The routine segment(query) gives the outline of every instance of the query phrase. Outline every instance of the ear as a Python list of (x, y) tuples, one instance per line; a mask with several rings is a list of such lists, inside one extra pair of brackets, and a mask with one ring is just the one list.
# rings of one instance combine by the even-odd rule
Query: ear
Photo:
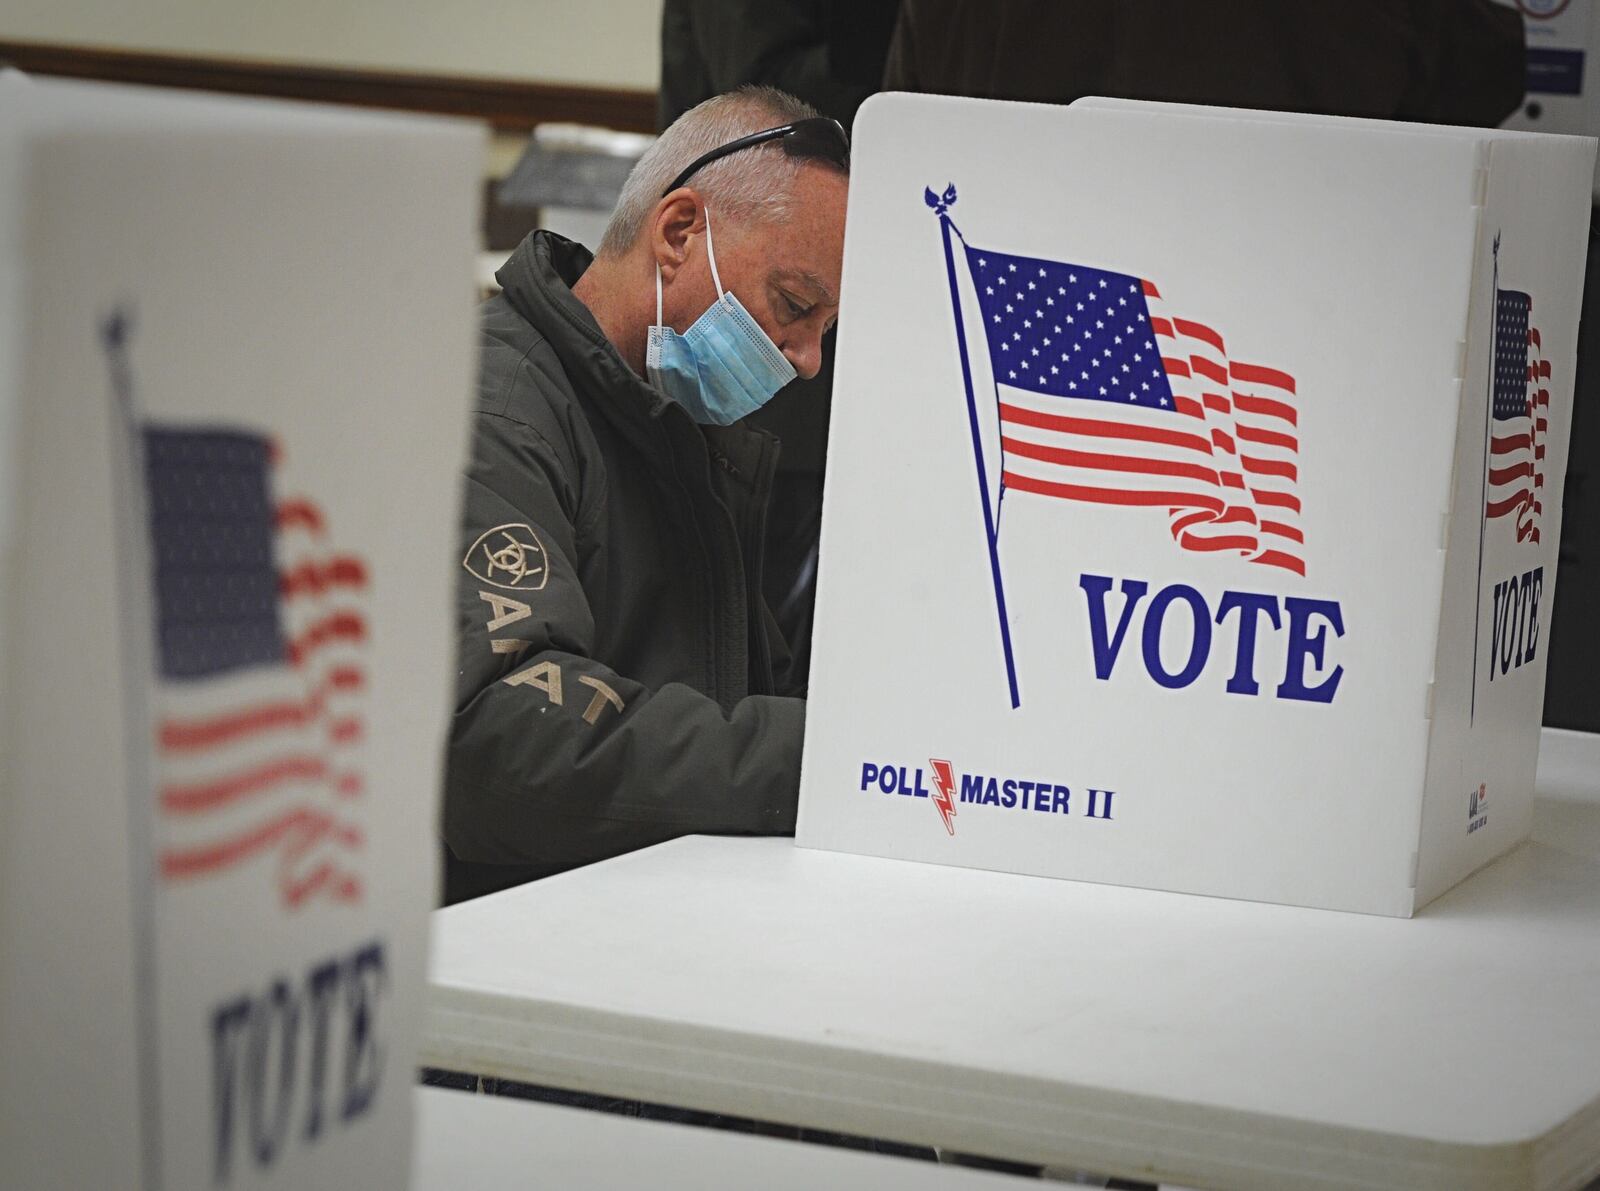
[(704, 231), (704, 208), (697, 192), (687, 187), (681, 187), (661, 199), (655, 207), (648, 229), (652, 257), (661, 270), (663, 282), (670, 282), (688, 258), (690, 239)]

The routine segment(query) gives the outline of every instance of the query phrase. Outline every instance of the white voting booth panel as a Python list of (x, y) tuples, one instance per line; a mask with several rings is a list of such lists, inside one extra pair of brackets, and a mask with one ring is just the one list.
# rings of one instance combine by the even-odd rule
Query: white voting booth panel
[(1569, 420), (1593, 141), (1093, 100), (1068, 108), (892, 95), (869, 101), (856, 136), (816, 637), (798, 836), (802, 846), (1392, 915), (1407, 915), (1528, 834)]
[(5, 1188), (399, 1187), (408, 1179), (414, 1058), (435, 862), (433, 820), (449, 676), (448, 557), (473, 360), (471, 268), (482, 133), (471, 125), (32, 80), (0, 75), (0, 562), (4, 792), (0, 807), (0, 1181)]

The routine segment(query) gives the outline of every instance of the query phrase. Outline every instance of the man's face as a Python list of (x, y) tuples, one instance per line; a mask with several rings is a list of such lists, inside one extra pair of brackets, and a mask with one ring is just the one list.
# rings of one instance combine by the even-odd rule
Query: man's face
[[(820, 368), (822, 338), (837, 319), (848, 179), (833, 169), (807, 164), (795, 178), (790, 217), (786, 222), (720, 220), (714, 205), (708, 209), (718, 270), (725, 289), (735, 294), (801, 377), (812, 378)], [(695, 247), (665, 293), (664, 321), (681, 333), (718, 298), (702, 243)]]

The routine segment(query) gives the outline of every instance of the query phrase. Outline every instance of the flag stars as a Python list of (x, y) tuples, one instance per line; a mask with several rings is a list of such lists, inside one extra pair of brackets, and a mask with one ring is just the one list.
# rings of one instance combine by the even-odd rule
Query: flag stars
[(1032, 324), (1031, 320), (1026, 320), (1025, 318), (1023, 325), (1026, 328), (1031, 328)]
[(1096, 324), (1096, 329), (1104, 329), (1104, 325), (1103, 321), (1097, 320), (1095, 326)]
[(1004, 351), (1009, 351), (1011, 344), (1003, 342), (1001, 344), (1001, 349)]
[(1036, 357), (1040, 354), (1040, 349), (1036, 347), (1031, 349), (1031, 354)]
[(1103, 289), (1107, 287), (1107, 281), (1102, 278), (1099, 282), (1099, 288)]
[(1121, 306), (1126, 306), (1127, 302), (1126, 298), (1119, 298), (1117, 303)]
[(1054, 305), (1054, 297), (1046, 297), (1046, 305)]
[(1018, 374), (1015, 370), (1009, 370), (1009, 379), (1016, 379)]
[(1044, 386), (1047, 382), (1047, 378), (1041, 373), (1038, 377), (1038, 381), (1039, 385)]
[(1076, 304), (1076, 309), (1080, 312), (1084, 310), (1084, 305), (1081, 301)]
[(1030, 280), (1027, 284), (1027, 288), (1030, 290), (1034, 290), (1036, 287), (1036, 283)]
[(1013, 341), (1019, 341), (1021, 337), (1020, 332), (1013, 332)]
[(1149, 386), (1148, 382), (1141, 382), (1141, 391), (1149, 391)]
[(1167, 397), (1164, 396), (1160, 398), (1160, 405), (1164, 407), (1168, 405), (1169, 401)]
[(1043, 266), (1039, 270), (1039, 276), (1043, 277), (1046, 276), (1046, 270)]
[(1010, 263), (1008, 267), (1010, 272), (1017, 272), (1017, 267), (1015, 263)]
[(1042, 343), (1046, 346), (1051, 346), (1051, 339), (1047, 336), (1043, 338)]
[(985, 288), (987, 294), (992, 296), (995, 291), (993, 286), (989, 286)]
[(980, 267), (987, 268), (987, 262), (986, 258), (980, 257), (979, 262)]
[(1029, 369), (1030, 366), (1028, 361), (1024, 360), (1020, 362), (1020, 366), (1024, 369)]
[[(1064, 319), (1067, 324), (1071, 324), (1075, 321), (1073, 316), (1069, 315)], [(1056, 327), (1057, 331), (1060, 332), (1060, 327)]]
[(1014, 313), (1014, 308), (1011, 304), (1007, 304), (1006, 309), (1006, 313)]
[(1052, 364), (1050, 371), (1052, 375), (1059, 375), (1059, 367)]
[(1099, 389), (1099, 395), (1103, 396), (1107, 395), (1107, 389), (1102, 385)]
[(1007, 284), (1006, 278), (1002, 277), (997, 278), (997, 283), (1003, 286)]

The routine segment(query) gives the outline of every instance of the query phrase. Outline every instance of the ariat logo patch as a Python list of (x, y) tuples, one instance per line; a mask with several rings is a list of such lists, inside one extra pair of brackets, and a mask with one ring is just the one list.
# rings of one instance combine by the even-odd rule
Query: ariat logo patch
[(487, 531), (471, 546), (462, 564), (474, 577), (491, 586), (509, 590), (537, 591), (543, 589), (548, 579), (548, 559), (542, 544), (531, 526), (524, 523), (499, 525)]

